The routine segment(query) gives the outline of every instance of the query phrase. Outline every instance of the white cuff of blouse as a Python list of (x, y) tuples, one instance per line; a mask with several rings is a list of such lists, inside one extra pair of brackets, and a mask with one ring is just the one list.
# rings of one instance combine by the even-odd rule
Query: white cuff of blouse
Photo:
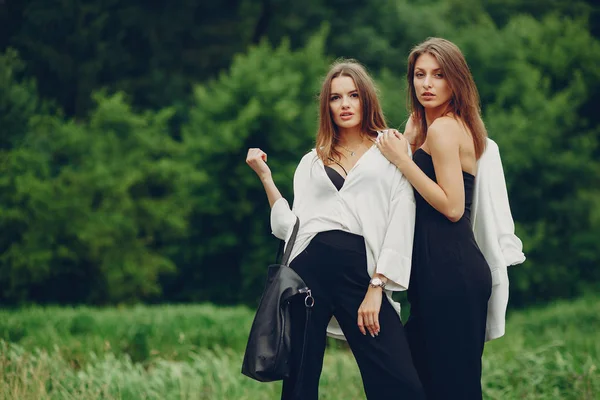
[(297, 219), (295, 214), (292, 212), (286, 199), (282, 197), (273, 204), (271, 211), (270, 218), (272, 234), (278, 238), (287, 242), (290, 237)]
[(385, 287), (386, 290), (395, 291), (403, 291), (408, 289), (411, 269), (411, 259), (407, 257), (403, 256), (399, 253), (391, 249), (383, 249), (380, 254), (376, 268), (376, 272), (385, 276), (388, 280)]

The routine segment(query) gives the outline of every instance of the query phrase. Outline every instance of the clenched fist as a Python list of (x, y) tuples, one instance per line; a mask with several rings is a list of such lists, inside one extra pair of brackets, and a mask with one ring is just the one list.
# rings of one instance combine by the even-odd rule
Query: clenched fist
[(254, 170), (261, 180), (267, 179), (271, 177), (271, 172), (269, 168), (266, 163), (267, 159), (267, 154), (258, 148), (250, 148), (247, 155), (246, 162), (250, 167)]

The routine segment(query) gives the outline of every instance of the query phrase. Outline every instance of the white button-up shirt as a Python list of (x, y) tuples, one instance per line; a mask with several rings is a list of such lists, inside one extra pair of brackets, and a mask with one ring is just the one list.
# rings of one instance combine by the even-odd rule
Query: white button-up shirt
[[(272, 233), (277, 237), (288, 242), (297, 216), (300, 221), (297, 237), (291, 254), (290, 261), (300, 254), (318, 233), (331, 230), (340, 230), (363, 236), (365, 241), (367, 260), (367, 272), (371, 277), (375, 272), (385, 275), (389, 280), (386, 286), (387, 297), (399, 314), (401, 305), (391, 300), (391, 291), (399, 291), (408, 289), (410, 276), (415, 217), (415, 204), (413, 188), (400, 171), (384, 157), (376, 146), (372, 146), (357, 162), (353, 168), (349, 171), (342, 188), (338, 191), (326, 173), (323, 163), (314, 149), (303, 157), (296, 170), (294, 177), (294, 200), (292, 210), (284, 198), (277, 200), (271, 209), (271, 221)], [(327, 329), (329, 335), (343, 340), (343, 335), (334, 318)]]

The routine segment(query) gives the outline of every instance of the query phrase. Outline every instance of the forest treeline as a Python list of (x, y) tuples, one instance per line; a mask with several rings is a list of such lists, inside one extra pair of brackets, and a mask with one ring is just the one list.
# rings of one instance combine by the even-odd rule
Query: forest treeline
[(438, 0), (433, 2), (370, 0), (309, 0), (304, 2), (231, 0), (216, 2), (178, 1), (78, 1), (6, 0), (0, 3), (0, 302), (4, 304), (51, 303), (115, 304), (140, 301), (151, 302), (205, 301), (254, 304), (262, 289), (266, 266), (274, 257), (278, 241), (270, 234), (268, 205), (261, 185), (244, 162), (247, 147), (261, 147), (267, 152), (276, 183), (291, 201), (291, 180), (299, 158), (314, 145), (319, 84), (330, 63), (338, 57), (353, 57), (365, 64), (377, 80), (389, 124), (401, 130), (406, 119), (406, 59), (411, 47), (430, 36), (441, 36), (456, 42), (466, 55), (480, 92), (484, 119), (490, 135), (500, 146), (516, 228), (528, 258), (525, 264), (511, 269), (511, 305), (520, 306), (600, 288), (600, 116), (594, 99), (600, 94), (600, 10), (592, 1)]

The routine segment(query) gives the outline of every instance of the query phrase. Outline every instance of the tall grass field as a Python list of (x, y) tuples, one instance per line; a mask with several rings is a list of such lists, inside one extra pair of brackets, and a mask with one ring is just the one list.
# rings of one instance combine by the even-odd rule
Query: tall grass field
[[(30, 308), (0, 311), (0, 399), (36, 400), (53, 399), (151, 399), (172, 400), (195, 399), (260, 400), (279, 399), (281, 383), (259, 383), (242, 376), (240, 368), (253, 311), (243, 307), (218, 307), (211, 305), (178, 305), (174, 306), (141, 306), (130, 308)], [(510, 313), (505, 337), (488, 343), (485, 350), (483, 375), (484, 399), (592, 400), (600, 398), (600, 297), (589, 296), (572, 302), (558, 302), (549, 306)], [(360, 374), (350, 351), (338, 342), (331, 341), (326, 356), (320, 387), (320, 399), (328, 400), (365, 399)]]

